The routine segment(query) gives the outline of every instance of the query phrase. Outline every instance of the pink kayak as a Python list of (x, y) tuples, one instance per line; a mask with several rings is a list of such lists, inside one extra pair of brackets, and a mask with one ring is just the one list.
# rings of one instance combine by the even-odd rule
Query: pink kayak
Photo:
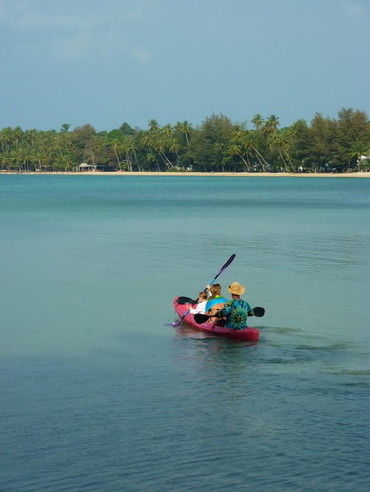
[(186, 312), (192, 307), (191, 304), (179, 304), (178, 302), (179, 296), (174, 299), (173, 304), (177, 315), (181, 318), (187, 313), (183, 321), (187, 323), (193, 327), (201, 330), (210, 334), (239, 340), (250, 341), (255, 341), (259, 339), (259, 330), (255, 328), (251, 327), (247, 327), (242, 330), (234, 330), (220, 326), (216, 326), (208, 322), (200, 324), (196, 323), (192, 314)]

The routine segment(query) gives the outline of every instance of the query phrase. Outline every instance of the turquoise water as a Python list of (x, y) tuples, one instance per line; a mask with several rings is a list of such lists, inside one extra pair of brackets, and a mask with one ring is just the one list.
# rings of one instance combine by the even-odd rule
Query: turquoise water
[[(292, 178), (65, 176), (0, 176), (1, 277), (0, 316), (0, 463), (0, 489), (9, 492), (72, 491), (179, 492), (262, 491), (368, 491), (370, 487), (370, 324), (368, 289), (370, 274), (370, 180), (353, 178)], [(265, 306), (266, 317), (249, 321), (261, 329), (261, 340), (254, 345), (207, 337), (184, 326), (172, 328), (175, 315), (171, 303), (175, 294), (195, 296), (213, 277), (233, 252), (237, 258), (218, 280), (225, 286), (235, 280), (248, 286), (245, 297), (253, 306)]]

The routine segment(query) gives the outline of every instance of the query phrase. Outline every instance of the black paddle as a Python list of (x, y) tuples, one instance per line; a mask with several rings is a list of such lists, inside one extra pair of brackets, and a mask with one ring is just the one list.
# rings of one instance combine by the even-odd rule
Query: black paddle
[[(218, 277), (231, 263), (234, 259), (236, 255), (237, 254), (233, 254), (221, 268), (213, 279), (209, 284), (210, 285), (212, 285)], [(179, 325), (188, 313), (189, 313), (190, 309), (188, 309), (182, 317), (181, 315), (181, 318), (172, 324), (175, 327)], [(198, 298), (196, 302), (197, 303), (198, 302)]]
[[(208, 315), (198, 313), (194, 315), (194, 319), (196, 323), (201, 324), (207, 322), (208, 320), (209, 319), (213, 317), (217, 317), (217, 313), (216, 315)], [(265, 309), (262, 307), (256, 307), (249, 311), (248, 314), (250, 316), (263, 317), (265, 313)]]

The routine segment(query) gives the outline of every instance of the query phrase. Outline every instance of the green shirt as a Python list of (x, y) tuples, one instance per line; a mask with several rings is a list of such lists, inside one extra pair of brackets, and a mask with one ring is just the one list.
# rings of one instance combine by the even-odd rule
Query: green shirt
[(245, 301), (241, 299), (233, 299), (228, 301), (223, 308), (219, 313), (220, 317), (226, 317), (225, 327), (236, 330), (245, 329), (247, 326), (247, 320), (248, 312), (251, 311), (250, 305)]

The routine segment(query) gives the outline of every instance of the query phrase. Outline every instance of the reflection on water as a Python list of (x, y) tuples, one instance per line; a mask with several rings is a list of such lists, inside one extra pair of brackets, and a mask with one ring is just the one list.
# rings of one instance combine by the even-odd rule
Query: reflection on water
[[(322, 366), (342, 359), (347, 348), (344, 344), (329, 344), (324, 347), (304, 346), (289, 344), (283, 350), (279, 349), (279, 358), (273, 357), (278, 349), (267, 342), (259, 342), (251, 347), (222, 340), (213, 339), (195, 340), (184, 337), (174, 337), (180, 355), (176, 363), (185, 384), (199, 385), (203, 388), (196, 398), (197, 412), (223, 427), (213, 430), (223, 442), (223, 449), (226, 454), (232, 441), (234, 466), (242, 466), (244, 460), (253, 460), (254, 468), (242, 474), (260, 491), (274, 483), (274, 490), (286, 490), (287, 484), (283, 476), (288, 476), (294, 490), (313, 490), (323, 486), (323, 474), (316, 469), (325, 464), (325, 488), (332, 490), (326, 481), (329, 476), (334, 490), (346, 490), (349, 478), (351, 484), (364, 491), (367, 479), (361, 472), (362, 460), (355, 460), (351, 450), (356, 447), (358, 456), (368, 456), (367, 436), (361, 433), (367, 398), (363, 378), (367, 373), (345, 373), (354, 377), (350, 386), (327, 372), (323, 373)], [(275, 478), (273, 483), (270, 473), (263, 473), (258, 460), (263, 459), (264, 466), (272, 467)], [(358, 392), (358, 398), (366, 397), (361, 403), (354, 401), (352, 391)], [(353, 423), (353, 433), (349, 427), (349, 418)], [(192, 413), (189, 421), (194, 422)], [(368, 412), (366, 419), (369, 424)]]

